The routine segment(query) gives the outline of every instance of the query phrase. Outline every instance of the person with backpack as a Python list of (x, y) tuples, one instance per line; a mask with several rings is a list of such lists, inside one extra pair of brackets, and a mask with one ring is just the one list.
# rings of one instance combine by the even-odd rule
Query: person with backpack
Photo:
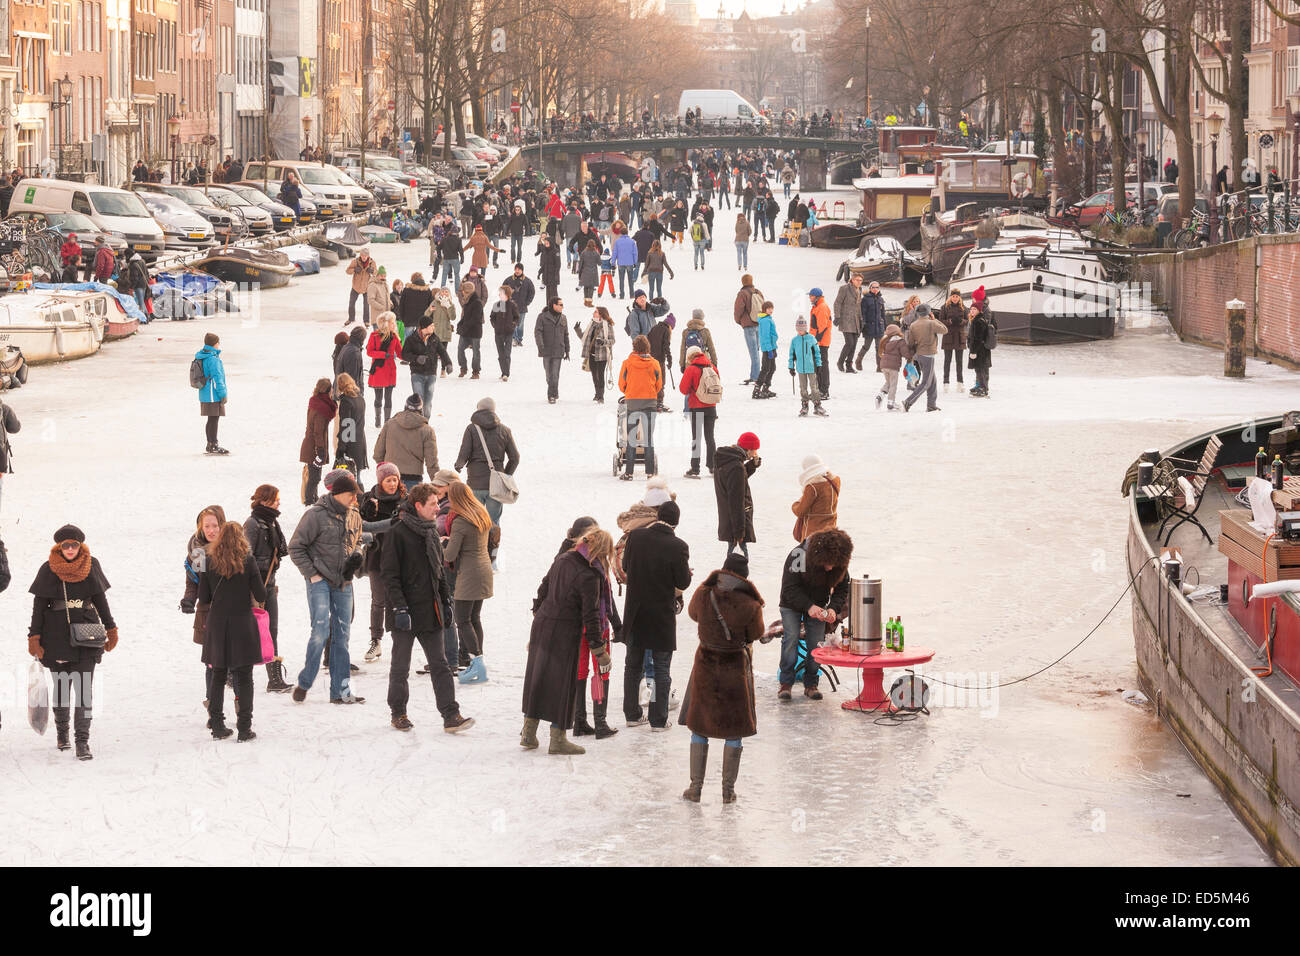
[(693, 244), (693, 262), (695, 270), (703, 270), (705, 265), (705, 254), (712, 236), (703, 215), (697, 213), (692, 222), (690, 229), (690, 237)]
[(219, 338), (215, 333), (209, 332), (204, 337), (204, 346), (195, 355), (190, 368), (190, 384), (199, 390), (200, 412), (206, 419), (206, 435), (207, 439), (206, 454), (225, 455), (230, 453), (221, 447), (217, 443), (219, 419), (225, 415), (225, 404), (228, 397), (224, 365), (220, 357)]
[(692, 310), (692, 315), (683, 332), (681, 347), (682, 351), (679, 368), (681, 372), (686, 372), (688, 358), (685, 352), (693, 346), (700, 348), (708, 357), (712, 365), (716, 367), (718, 363), (716, 348), (710, 330), (706, 327), (703, 309), (697, 308)]
[(741, 327), (750, 357), (750, 375), (740, 384), (744, 385), (756, 383), (760, 375), (760, 355), (758, 325), (758, 316), (766, 299), (761, 292), (755, 288), (753, 277), (747, 273), (742, 276), (742, 286), (736, 296), (733, 307), (733, 317), (736, 324)]
[(979, 300), (980, 305), (971, 305), (969, 312), (969, 322), (968, 343), (969, 349), (968, 366), (976, 372), (976, 385), (967, 393), (973, 397), (988, 397), (989, 379), (989, 371), (991, 367), (991, 351), (996, 347), (997, 337), (997, 328), (996, 321), (982, 296)]
[(828, 627), (833, 628), (847, 613), (850, 584), (848, 569), (853, 550), (852, 539), (842, 530), (826, 530), (806, 537), (788, 553), (783, 569), (780, 594), (780, 611), (782, 626), (782, 642), (778, 677), (779, 681), (778, 700), (791, 701), (800, 653), (801, 638), (805, 649), (805, 663), (802, 676), (805, 698), (822, 701), (823, 696), (819, 690), (819, 669), (810, 652), (822, 642)]
[(696, 345), (692, 345), (686, 351), (686, 366), (682, 374), (679, 389), (687, 398), (692, 434), (692, 452), (690, 469), (685, 474), (686, 478), (700, 479), (700, 442), (702, 436), (706, 447), (705, 464), (711, 475), (714, 469), (714, 459), (716, 448), (714, 435), (717, 416), (717, 406), (722, 396), (722, 382), (717, 370), (709, 355)]

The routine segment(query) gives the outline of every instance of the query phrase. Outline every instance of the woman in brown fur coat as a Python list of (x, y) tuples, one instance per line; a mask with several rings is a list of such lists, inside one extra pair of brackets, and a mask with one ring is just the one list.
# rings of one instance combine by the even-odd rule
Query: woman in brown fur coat
[(765, 631), (762, 613), (764, 601), (748, 578), (748, 560), (735, 552), (727, 558), (723, 569), (714, 571), (694, 593), (687, 612), (698, 624), (699, 644), (694, 661), (685, 702), (679, 718), (692, 732), (690, 754), (690, 784), (682, 796), (692, 802), (700, 802), (707, 761), (709, 738), (725, 739), (722, 780), (723, 803), (736, 802), (734, 787), (742, 751), (741, 739), (757, 733), (754, 684), (751, 657), (751, 643), (762, 639)]
[(801, 541), (815, 533), (837, 528), (837, 509), (842, 479), (830, 473), (821, 458), (815, 454), (803, 458), (803, 470), (800, 475), (802, 491), (800, 499), (792, 504), (792, 511), (796, 517), (793, 533), (796, 541)]

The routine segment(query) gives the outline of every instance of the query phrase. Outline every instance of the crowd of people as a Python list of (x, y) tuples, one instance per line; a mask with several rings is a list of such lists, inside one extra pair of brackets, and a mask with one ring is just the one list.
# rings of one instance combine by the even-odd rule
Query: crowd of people
[[(782, 567), (779, 628), (764, 624), (764, 600), (750, 578), (749, 545), (757, 540), (751, 483), (762, 464), (759, 436), (747, 430), (723, 446), (715, 441), (723, 389), (717, 345), (701, 308), (681, 328), (662, 293), (667, 247), (692, 241), (699, 269), (712, 242), (713, 201), (736, 206), (739, 285), (733, 317), (747, 345), (752, 400), (768, 400), (781, 345), (773, 301), (756, 288), (742, 246), (757, 229), (773, 234), (771, 175), (790, 187), (778, 155), (706, 155), (625, 186), (609, 173), (568, 191), (525, 174), (489, 188), (456, 210), (435, 208), (427, 218), (431, 275), (392, 281), (366, 250), (349, 263), (347, 320), (306, 400), (299, 498), (305, 509), (293, 528), (281, 527), (281, 491), (270, 483), (253, 488), (245, 520), (232, 520), (217, 503), (203, 508), (186, 534), (185, 578), (179, 606), (203, 651), (205, 725), (214, 739), (254, 740), (254, 667), (266, 667), (267, 690), (303, 703), (325, 667), (331, 704), (360, 705), (349, 646), (357, 579), (369, 580), (369, 663), (389, 657), (387, 700), (391, 727), (409, 732), (410, 671), (418, 642), (445, 732), (461, 733), (474, 725), (456, 700), (456, 686), (488, 682), (483, 609), (493, 597), (505, 506), (514, 502), (521, 451), (491, 396), (480, 399), (463, 430), (452, 467), (444, 467), (431, 421), (436, 382), (456, 369), (480, 378), (480, 341), (490, 321), (504, 383), (537, 291), (523, 257), (524, 238), (534, 241), (544, 300), (533, 326), (552, 405), (575, 343), (599, 404), (616, 384), (626, 420), (623, 479), (644, 463), (646, 491), (608, 527), (589, 515), (575, 519), (536, 592), (522, 699), (521, 747), (539, 749), (539, 724), (549, 724), (548, 754), (582, 754), (568, 734), (608, 739), (613, 644), (624, 644), (622, 706), (625, 726), (667, 731), (672, 709), (691, 732), (687, 800), (700, 801), (710, 740), (723, 740), (722, 800), (733, 802), (743, 739), (757, 732), (751, 645), (781, 638), (778, 700), (790, 700), (799, 682), (807, 699), (820, 700), (817, 667), (807, 653), (846, 615), (852, 540), (837, 524), (841, 482), (815, 454), (801, 461), (792, 548)], [(800, 398), (800, 415), (827, 415), (833, 329), (844, 337), (835, 368), (855, 375), (871, 347), (891, 410), (901, 369), (911, 364), (920, 373), (903, 409), (924, 398), (936, 410), (935, 356), (943, 348), (945, 390), (953, 364), (960, 391), (965, 349), (978, 382), (971, 395), (987, 395), (992, 316), (981, 287), (968, 307), (956, 289), (936, 316), (914, 296), (896, 323), (888, 321), (879, 285), (851, 275), (830, 302), (819, 287), (809, 288), (807, 314), (795, 316), (785, 361)], [(78, 758), (90, 759), (93, 669), (118, 643), (105, 574), (76, 526), (66, 525), (33, 583), (29, 650), (52, 674), (58, 747), (68, 748), (70, 720)], [(682, 408), (693, 428), (687, 479), (713, 478), (721, 559), (699, 577), (676, 530), (684, 516), (660, 469), (654, 442), (655, 415), (664, 413), (676, 348)], [(227, 455), (217, 438), (232, 386), (217, 333), (209, 331), (190, 365), (209, 454)], [(302, 666), (290, 674), (280, 649), (279, 577), (287, 559), (303, 578), (310, 624)], [(685, 692), (675, 694), (670, 673), (682, 611), (698, 627), (699, 643)], [(559, 289), (564, 262), (591, 313), (571, 327)], [(9, 465), (7, 433), (18, 432), (18, 416), (0, 404), (0, 480)], [(621, 330), (601, 296), (629, 301)], [(410, 391), (392, 411), (406, 365)], [(6, 555), (0, 543), (0, 588), (8, 584)], [(231, 689), (235, 728), (227, 727), (226, 688)], [(509, 257), (493, 293), (486, 280)]]

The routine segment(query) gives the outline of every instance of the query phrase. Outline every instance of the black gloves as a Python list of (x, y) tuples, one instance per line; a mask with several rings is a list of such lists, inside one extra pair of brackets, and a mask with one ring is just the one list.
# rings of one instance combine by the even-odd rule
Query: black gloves
[(183, 598), (178, 605), (182, 613), (189, 614), (195, 613), (195, 599), (191, 598)]
[(349, 555), (346, 560), (343, 569), (343, 576), (345, 581), (355, 576), (362, 566), (363, 560), (363, 555), (359, 550)]
[(394, 609), (394, 629), (400, 631), (412, 631), (411, 617), (407, 608), (403, 607)]
[(791, 376), (795, 378), (796, 372), (795, 370), (792, 366), (789, 370)]

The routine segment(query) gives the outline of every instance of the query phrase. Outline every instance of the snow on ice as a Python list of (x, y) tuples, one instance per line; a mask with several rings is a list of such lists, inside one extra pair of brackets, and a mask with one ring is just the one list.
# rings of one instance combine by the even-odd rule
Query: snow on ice
[[(332, 708), (323, 674), (302, 706), (256, 687), (254, 743), (214, 742), (204, 729), (203, 668), (179, 604), (185, 546), (199, 508), (217, 502), (241, 521), (258, 483), (280, 486), (287, 534), (300, 516), (298, 452), (312, 383), (329, 372), (333, 337), (346, 314), (347, 278), (337, 267), (262, 295), (256, 315), (155, 325), (85, 361), (34, 369), (29, 386), (6, 396), (24, 420), (0, 515), (15, 582), (0, 599), (3, 732), (0, 736), (0, 814), (12, 822), (0, 864), (878, 863), (1264, 864), (1268, 860), (1150, 709), (1124, 705), (1136, 679), (1127, 600), (1082, 649), (1040, 676), (963, 707), (940, 697), (932, 715), (892, 728), (836, 706), (857, 693), (854, 673), (824, 701), (776, 702), (777, 644), (756, 647), (759, 735), (746, 741), (735, 806), (721, 806), (717, 747), (700, 806), (679, 799), (687, 779), (688, 731), (627, 729), (572, 759), (519, 750), (520, 694), (533, 593), (573, 517), (591, 513), (607, 528), (645, 489), (611, 477), (616, 404), (593, 404), (590, 377), (575, 359), (564, 366), (559, 405), (548, 406), (530, 320), (508, 384), (499, 383), (491, 337), (484, 338), (483, 380), (439, 379), (433, 420), (443, 466), (451, 465), (474, 403), (490, 394), (521, 448), (519, 504), (506, 507), (496, 595), (483, 610), (488, 684), (457, 689), (462, 711), (478, 723), (463, 736), (443, 735), (429, 685), (412, 676), (411, 734), (392, 731), (385, 703), (388, 653), (352, 680), (365, 705)], [(989, 400), (940, 393), (941, 413), (876, 411), (877, 374), (831, 375), (830, 419), (798, 419), (783, 365), (795, 318), (813, 285), (833, 296), (841, 253), (753, 243), (749, 270), (776, 305), (782, 348), (773, 401), (749, 399), (747, 351), (731, 314), (739, 277), (730, 235), (735, 213), (721, 208), (707, 270), (691, 271), (689, 247), (668, 247), (676, 277), (664, 289), (682, 328), (693, 306), (706, 310), (727, 388), (716, 427), (720, 444), (756, 431), (764, 461), (753, 481), (759, 542), (750, 548), (753, 577), (775, 620), (781, 562), (789, 548), (801, 458), (815, 451), (845, 482), (839, 521), (857, 543), (852, 571), (884, 578), (884, 613), (904, 615), (909, 642), (938, 649), (928, 674), (996, 684), (1051, 662), (1093, 625), (1124, 587), (1125, 512), (1117, 492), (1124, 469), (1140, 450), (1295, 404), (1296, 374), (1251, 361), (1245, 381), (1224, 380), (1218, 353), (1180, 342), (1160, 325), (1125, 332), (1111, 342), (996, 351)], [(63, 522), (78, 523), (108, 576), (122, 642), (97, 670), (93, 763), (79, 763), (23, 724), (29, 584)], [(685, 480), (691, 430), (681, 414), (667, 414), (655, 430), (663, 470), (677, 494), (697, 583), (722, 561), (711, 482)], [(220, 437), (230, 457), (205, 458), (203, 427), (186, 369), (206, 330), (219, 332), (231, 394)], [(291, 680), (301, 665), (308, 632), (304, 583), (291, 565), (281, 571), (281, 645)], [(374, 248), (390, 278), (429, 271), (426, 242)], [(697, 642), (683, 614), (672, 678), (683, 689)], [(366, 581), (359, 581), (351, 648), (358, 664), (368, 639)], [(590, 317), (571, 283), (561, 286), (570, 323)], [(611, 720), (621, 728), (620, 649), (616, 649)]]

